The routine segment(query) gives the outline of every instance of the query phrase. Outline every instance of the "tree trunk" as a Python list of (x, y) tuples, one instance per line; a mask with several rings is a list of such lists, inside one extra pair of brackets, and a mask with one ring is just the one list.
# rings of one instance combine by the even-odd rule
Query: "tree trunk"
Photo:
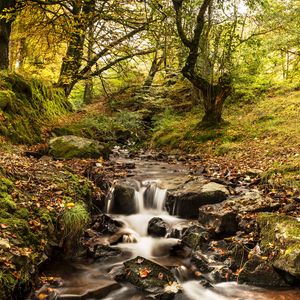
[(70, 39), (66, 54), (61, 67), (60, 74), (58, 82), (58, 86), (63, 88), (67, 97), (69, 96), (74, 86), (78, 80), (78, 76), (82, 61), (83, 57), (84, 49), (84, 45), (86, 38), (87, 31), (91, 23), (91, 19), (90, 13), (94, 10), (95, 6), (95, 0), (87, 0), (82, 3), (78, 2), (79, 3), (74, 4), (72, 12), (73, 17), (76, 22), (70, 34)]
[(222, 120), (222, 115), (223, 105), (225, 100), (227, 96), (224, 90), (217, 95), (213, 95), (209, 98), (204, 97), (204, 103), (205, 113), (203, 118), (202, 119), (201, 123), (205, 124), (206, 125), (210, 125), (219, 124)]
[(92, 103), (93, 99), (93, 82), (91, 77), (90, 79), (89, 79), (85, 81), (84, 98), (84, 102), (85, 104), (89, 104)]
[(153, 82), (155, 76), (164, 60), (164, 55), (158, 60), (157, 56), (156, 54), (152, 62), (151, 67), (149, 71), (148, 75), (145, 81), (143, 86), (146, 88), (150, 88)]
[(11, 31), (11, 24), (12, 22), (5, 19), (0, 19), (0, 69), (3, 70), (7, 70), (9, 67), (9, 43)]

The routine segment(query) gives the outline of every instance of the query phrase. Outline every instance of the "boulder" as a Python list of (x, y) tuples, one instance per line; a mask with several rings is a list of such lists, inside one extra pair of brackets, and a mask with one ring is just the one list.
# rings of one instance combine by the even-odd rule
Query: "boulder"
[(271, 249), (276, 255), (272, 262), (273, 266), (278, 269), (288, 273), (299, 279), (300, 277), (300, 223), (297, 218), (287, 216), (283, 214), (267, 213), (262, 213), (258, 215), (257, 220), (261, 233), (261, 250), (268, 253)]
[(218, 234), (232, 235), (235, 234), (238, 228), (237, 213), (233, 211), (224, 209), (222, 210), (218, 209), (213, 205), (205, 205), (199, 209), (199, 216), (198, 220), (200, 224), (206, 227), (210, 232), (214, 232)]
[(216, 183), (212, 182), (203, 185), (203, 181), (195, 180), (190, 182), (189, 182), (182, 187), (178, 189), (168, 192), (167, 199), (167, 206), (172, 213), (181, 217), (186, 218), (198, 218), (198, 211), (199, 207), (207, 204), (211, 204), (218, 203), (224, 201), (227, 197), (229, 193), (228, 189), (223, 185)]
[(242, 284), (245, 283), (252, 285), (264, 287), (287, 287), (288, 285), (280, 275), (276, 271), (271, 264), (255, 256), (253, 258), (246, 262), (238, 277), (238, 283)]
[(180, 292), (181, 288), (179, 284), (170, 270), (149, 260), (139, 256), (131, 260), (124, 262), (124, 266), (123, 273), (118, 275), (116, 279), (120, 281), (124, 281), (129, 282), (135, 286), (145, 291), (158, 294), (160, 295), (173, 294)]
[(125, 183), (120, 183), (115, 186), (114, 189), (108, 213), (119, 214), (123, 214), (128, 215), (136, 213), (137, 211), (135, 200), (135, 189), (129, 183), (123, 182)]
[(110, 151), (106, 145), (101, 144), (97, 141), (90, 139), (85, 138), (72, 135), (63, 136), (52, 138), (49, 143), (49, 154), (53, 156), (56, 159), (61, 159), (84, 158), (96, 158), (103, 157), (104, 159), (108, 159)]
[(148, 233), (150, 236), (157, 237), (163, 237), (166, 235), (168, 228), (168, 226), (164, 220), (158, 217), (155, 217), (151, 219), (148, 224)]

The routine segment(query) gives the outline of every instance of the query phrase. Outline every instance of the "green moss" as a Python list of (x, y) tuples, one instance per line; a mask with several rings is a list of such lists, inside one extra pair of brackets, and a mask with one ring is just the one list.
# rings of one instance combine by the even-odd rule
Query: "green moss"
[(27, 79), (19, 75), (12, 73), (9, 74), (1, 72), (0, 75), (0, 81), (5, 82), (4, 86), (11, 88), (7, 90), (0, 90), (0, 107), (3, 111), (4, 120), (0, 124), (0, 134), (1, 134), (9, 138), (13, 143), (20, 143), (33, 144), (41, 141), (41, 130), (42, 126), (57, 119), (57, 118), (71, 109), (64, 96), (63, 91), (54, 89), (50, 86), (36, 79)]
[[(262, 243), (261, 241), (262, 248), (266, 248), (270, 247), (270, 244), (283, 243), (286, 241), (278, 241), (277, 234), (283, 235), (286, 240), (291, 240), (296, 241), (298, 238), (300, 242), (300, 224), (297, 219), (286, 215), (281, 214), (267, 213), (262, 213), (257, 216), (257, 221), (261, 229)], [(299, 248), (299, 243), (298, 246)]]
[(19, 218), (28, 221), (29, 217), (30, 217), (30, 213), (29, 213), (28, 209), (24, 208), (21, 208), (17, 210), (14, 215)]
[(7, 178), (5, 177), (1, 177), (0, 175), (0, 193), (4, 192), (6, 193), (11, 191), (14, 186), (13, 182)]
[(3, 198), (3, 196), (1, 197), (0, 195), (0, 209), (6, 210), (8, 212), (14, 212), (16, 209), (17, 208), (16, 203), (15, 203), (10, 195), (5, 195)]

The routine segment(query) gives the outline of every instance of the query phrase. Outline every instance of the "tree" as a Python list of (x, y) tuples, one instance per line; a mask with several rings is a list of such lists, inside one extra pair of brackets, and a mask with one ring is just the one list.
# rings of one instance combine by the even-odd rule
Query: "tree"
[(185, 64), (182, 70), (182, 74), (197, 88), (202, 92), (204, 102), (205, 114), (202, 120), (203, 123), (210, 124), (219, 124), (222, 120), (222, 113), (223, 105), (225, 100), (231, 92), (231, 81), (230, 76), (226, 73), (219, 77), (217, 83), (209, 82), (197, 68), (197, 64), (201, 53), (201, 43), (203, 45), (207, 44), (208, 35), (204, 36), (205, 16), (211, 7), (213, 0), (204, 0), (197, 13), (196, 22), (191, 38), (188, 38), (183, 26), (183, 12), (182, 14), (184, 0), (172, 0), (176, 15), (176, 25), (179, 36), (182, 42), (188, 49), (188, 55), (186, 59)]

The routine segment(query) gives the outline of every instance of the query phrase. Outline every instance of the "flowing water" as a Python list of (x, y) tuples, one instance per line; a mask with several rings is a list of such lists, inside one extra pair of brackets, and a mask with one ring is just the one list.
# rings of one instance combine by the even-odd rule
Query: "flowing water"
[[(126, 300), (135, 300), (150, 299), (151, 295), (146, 294), (129, 285), (114, 286), (112, 276), (125, 260), (135, 257), (139, 255), (152, 260), (160, 264), (173, 268), (175, 275), (182, 285), (183, 291), (174, 298), (178, 300), (226, 300), (230, 299), (263, 300), (277, 299), (288, 300), (300, 299), (300, 290), (268, 290), (241, 285), (231, 282), (219, 284), (209, 289), (203, 287), (189, 276), (189, 271), (184, 260), (169, 255), (170, 249), (180, 241), (174, 238), (156, 238), (148, 236), (147, 232), (148, 222), (154, 217), (160, 217), (168, 224), (170, 228), (187, 221), (168, 214), (164, 206), (168, 187), (183, 181), (187, 178), (187, 170), (179, 165), (169, 165), (165, 163), (159, 163), (152, 161), (134, 161), (138, 169), (131, 184), (135, 187), (134, 203), (138, 213), (130, 215), (113, 215), (112, 217), (121, 221), (125, 224), (123, 241), (112, 247), (121, 249), (123, 254), (119, 256), (106, 258), (100, 262), (81, 262), (70, 264), (60, 263), (47, 270), (46, 275), (59, 276), (65, 281), (63, 287), (57, 289), (60, 295), (57, 299), (84, 299), (74, 296), (88, 290), (92, 291), (109, 285), (107, 292), (96, 294), (92, 293), (85, 299), (94, 300), (102, 299), (111, 300), (121, 299)], [(107, 204), (107, 212), (110, 213), (113, 199), (109, 198)]]

